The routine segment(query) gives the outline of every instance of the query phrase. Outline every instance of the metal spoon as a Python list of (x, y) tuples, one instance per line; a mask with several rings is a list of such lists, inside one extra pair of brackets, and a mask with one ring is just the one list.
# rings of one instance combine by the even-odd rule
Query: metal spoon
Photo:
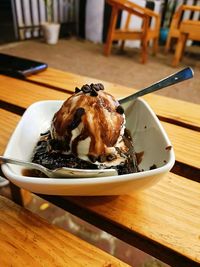
[(193, 68), (187, 67), (182, 70), (171, 75), (151, 85), (146, 88), (140, 90), (124, 98), (119, 100), (119, 103), (122, 104), (135, 99), (139, 97), (147, 94), (161, 89), (172, 85), (191, 78), (195, 75), (192, 69)]
[[(56, 178), (57, 177), (63, 177), (68, 178), (66, 177), (80, 178), (101, 177), (117, 175), (117, 171), (114, 169), (100, 169), (92, 170), (69, 168), (65, 167), (52, 170), (48, 169), (41, 165), (33, 163), (20, 160), (13, 159), (0, 156), (0, 163), (9, 163), (13, 164), (22, 165), (28, 168), (35, 169), (39, 170), (47, 176)], [(129, 101), (136, 99), (136, 98), (144, 95), (158, 90), (169, 86), (180, 82), (191, 78), (193, 77), (193, 70), (189, 67), (187, 67), (182, 70), (163, 79), (153, 84), (148, 87), (136, 92), (131, 95), (120, 100), (119, 101), (120, 104), (123, 104)]]
[(116, 175), (118, 174), (116, 170), (114, 169), (93, 169), (95, 170), (90, 169), (88, 170), (84, 169), (66, 168), (66, 167), (54, 169), (55, 170), (51, 170), (41, 165), (34, 163), (6, 157), (0, 156), (0, 163), (7, 163), (24, 166), (25, 167), (29, 169), (39, 170), (40, 171), (50, 178), (62, 178), (66, 177), (71, 178), (69, 177), (76, 178), (87, 178), (94, 177), (111, 176)]

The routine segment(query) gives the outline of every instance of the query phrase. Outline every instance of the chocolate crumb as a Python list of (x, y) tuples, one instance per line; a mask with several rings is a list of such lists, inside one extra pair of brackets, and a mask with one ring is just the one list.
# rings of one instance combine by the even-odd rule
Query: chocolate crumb
[(40, 133), (40, 136), (44, 136), (49, 134), (51, 132), (49, 130), (43, 133)]
[(120, 105), (116, 108), (116, 112), (120, 114), (124, 114), (124, 110), (122, 106)]
[(157, 168), (157, 167), (154, 163), (152, 166), (151, 165), (149, 169), (152, 170)]
[(168, 146), (164, 149), (169, 150), (173, 149), (172, 148), (172, 146)]

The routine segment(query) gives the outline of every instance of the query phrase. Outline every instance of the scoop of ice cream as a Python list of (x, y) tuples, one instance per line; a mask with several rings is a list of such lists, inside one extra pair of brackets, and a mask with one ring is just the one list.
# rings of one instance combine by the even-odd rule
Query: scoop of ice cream
[(103, 163), (107, 165), (116, 165), (125, 160), (123, 155), (129, 148), (126, 146), (123, 138), (125, 126), (125, 118), (123, 108), (120, 106), (118, 101), (111, 95), (105, 92), (102, 84), (93, 84), (89, 85), (85, 85), (80, 89), (76, 88), (75, 94), (74, 94), (64, 102), (59, 111), (54, 115), (51, 126), (51, 135), (53, 139), (60, 140), (64, 144), (63, 149), (65, 153), (71, 153), (84, 160), (87, 160), (97, 164)]

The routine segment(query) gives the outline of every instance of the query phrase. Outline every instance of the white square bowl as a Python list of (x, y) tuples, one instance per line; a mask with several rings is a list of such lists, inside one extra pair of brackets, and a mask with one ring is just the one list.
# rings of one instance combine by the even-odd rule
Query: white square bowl
[[(128, 174), (124, 175), (94, 178), (42, 178), (23, 176), (22, 171), (23, 167), (10, 164), (2, 164), (2, 170), (6, 177), (13, 183), (20, 187), (36, 193), (56, 195), (76, 195), (83, 196), (106, 195), (110, 195), (129, 194), (148, 187), (154, 184), (173, 167), (175, 160), (174, 152), (170, 142), (163, 128), (158, 119), (147, 103), (143, 99), (139, 99), (129, 102), (123, 105), (126, 116), (126, 126), (131, 132), (135, 146), (135, 151), (138, 153), (143, 152), (143, 157), (142, 161), (139, 165), (141, 172)], [(63, 101), (49, 101), (34, 102), (25, 112), (15, 130), (7, 146), (4, 156), (29, 161), (41, 133), (49, 129), (50, 123), (54, 114), (62, 105)], [(149, 169), (153, 165), (157, 167), (154, 169)]]

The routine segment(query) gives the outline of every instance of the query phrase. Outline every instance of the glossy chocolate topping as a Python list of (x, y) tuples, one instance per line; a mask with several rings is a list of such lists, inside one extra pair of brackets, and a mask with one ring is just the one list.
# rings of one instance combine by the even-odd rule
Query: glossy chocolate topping
[(52, 137), (59, 140), (65, 140), (71, 144), (69, 148), (74, 155), (78, 155), (78, 147), (81, 143), (83, 141), (89, 138), (89, 145), (88, 156), (97, 158), (100, 156), (107, 154), (107, 148), (114, 146), (117, 142), (125, 122), (122, 108), (119, 107), (119, 103), (109, 94), (103, 91), (102, 85), (98, 84), (96, 85), (92, 84), (83, 86), (82, 89), (76, 89), (76, 93), (64, 102), (59, 111), (55, 114), (52, 122), (51, 131)]
[(65, 101), (60, 109), (54, 116), (51, 124), (51, 128), (46, 133), (42, 133), (38, 142), (34, 150), (32, 161), (42, 165), (50, 169), (54, 169), (64, 167), (84, 169), (88, 169), (115, 168), (119, 175), (131, 173), (139, 171), (131, 134), (125, 127), (125, 117), (123, 107), (109, 94), (104, 92), (104, 86), (99, 83), (97, 84), (83, 85), (80, 90), (77, 86), (75, 89), (75, 94)]

